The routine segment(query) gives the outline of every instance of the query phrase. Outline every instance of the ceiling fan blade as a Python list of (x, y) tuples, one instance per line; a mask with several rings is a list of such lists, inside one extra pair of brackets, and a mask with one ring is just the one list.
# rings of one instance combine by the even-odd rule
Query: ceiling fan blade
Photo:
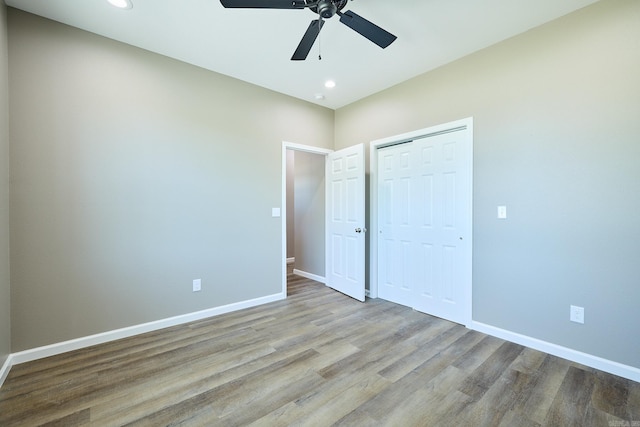
[(228, 8), (259, 8), (282, 9), (304, 9), (306, 5), (304, 0), (220, 0), (223, 7)]
[(347, 26), (360, 34), (379, 46), (385, 48), (395, 41), (397, 37), (362, 17), (351, 11), (339, 12), (340, 17), (340, 21)]
[(313, 20), (310, 24), (292, 57), (291, 60), (305, 60), (308, 55), (324, 24), (324, 20)]

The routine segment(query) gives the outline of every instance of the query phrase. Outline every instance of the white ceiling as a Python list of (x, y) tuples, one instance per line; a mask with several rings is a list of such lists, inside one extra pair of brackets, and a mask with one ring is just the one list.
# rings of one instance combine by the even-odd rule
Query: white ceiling
[[(318, 60), (318, 42), (313, 48), (306, 61), (289, 61), (310, 22), (318, 16), (309, 10), (224, 9), (218, 0), (133, 0), (133, 8), (128, 10), (115, 9), (104, 0), (5, 0), (7, 5), (217, 72), (282, 93), (335, 109), (491, 45), (595, 2), (597, 0), (352, 0), (342, 11), (351, 10), (396, 35), (398, 39), (385, 51), (338, 21), (337, 15), (327, 21), (320, 35), (322, 60)], [(334, 79), (338, 86), (329, 90), (323, 86), (327, 79)], [(324, 94), (325, 100), (315, 100), (315, 94)]]

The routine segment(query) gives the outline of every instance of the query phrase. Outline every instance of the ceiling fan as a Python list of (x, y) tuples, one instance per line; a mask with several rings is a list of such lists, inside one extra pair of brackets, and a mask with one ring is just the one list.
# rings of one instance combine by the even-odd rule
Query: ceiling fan
[(341, 22), (374, 43), (383, 48), (388, 47), (397, 37), (351, 11), (341, 12), (349, 0), (220, 0), (223, 7), (228, 8), (253, 8), (276, 9), (303, 9), (308, 8), (319, 15), (319, 19), (312, 21), (290, 60), (305, 60), (318, 36), (325, 20), (330, 18), (337, 14)]

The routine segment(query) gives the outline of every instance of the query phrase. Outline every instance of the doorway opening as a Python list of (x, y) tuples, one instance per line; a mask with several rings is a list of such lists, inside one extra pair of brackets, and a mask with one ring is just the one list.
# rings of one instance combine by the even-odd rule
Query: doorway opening
[(285, 298), (287, 294), (287, 271), (292, 269), (294, 274), (320, 282), (325, 284), (325, 170), (326, 156), (333, 151), (331, 150), (291, 143), (283, 142), (282, 151), (282, 204), (283, 208), (282, 223), (282, 293)]
[[(359, 144), (336, 151), (283, 142), (282, 155), (282, 206), (287, 207), (287, 150), (300, 151), (323, 155), (325, 170), (323, 178), (324, 184), (324, 209), (315, 209), (315, 225), (307, 226), (297, 232), (307, 233), (322, 231), (315, 239), (321, 239), (320, 235), (324, 236), (324, 284), (363, 303), (365, 299), (365, 237), (367, 229), (365, 225), (365, 179), (364, 144)], [(282, 295), (286, 299), (287, 241), (287, 216), (285, 207), (282, 217)], [(317, 263), (323, 257), (317, 249), (323, 245), (321, 243), (313, 247), (311, 258)], [(295, 248), (296, 265), (301, 254), (301, 248)], [(318, 189), (322, 186), (317, 181), (311, 187)], [(321, 222), (324, 214), (324, 228)]]

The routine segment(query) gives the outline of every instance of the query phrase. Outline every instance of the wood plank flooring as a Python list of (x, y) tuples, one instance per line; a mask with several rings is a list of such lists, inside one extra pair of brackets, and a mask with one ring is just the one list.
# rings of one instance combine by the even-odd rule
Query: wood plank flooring
[(274, 303), (14, 366), (0, 391), (0, 426), (168, 426), (323, 426), (336, 425), (375, 426), (640, 426), (640, 384), (514, 344), (379, 299), (360, 303), (313, 281), (290, 274), (288, 299)]

